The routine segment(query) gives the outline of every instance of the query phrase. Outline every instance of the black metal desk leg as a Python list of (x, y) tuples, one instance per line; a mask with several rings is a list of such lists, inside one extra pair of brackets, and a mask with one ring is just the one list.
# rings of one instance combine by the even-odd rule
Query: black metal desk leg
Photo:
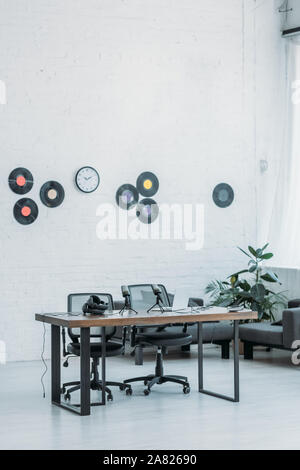
[(234, 400), (235, 402), (239, 402), (239, 321), (235, 319), (234, 324)]
[(106, 394), (105, 390), (106, 386), (106, 329), (105, 327), (101, 327), (102, 348), (101, 355), (101, 370), (102, 390), (102, 405), (106, 405)]
[(85, 416), (90, 414), (90, 328), (81, 328), (80, 333), (80, 378), (80, 394), (81, 398), (80, 405), (80, 415)]
[(199, 391), (201, 393), (233, 402), (239, 402), (239, 321), (234, 319), (234, 398), (228, 396), (210, 391), (203, 388), (203, 348), (202, 325), (198, 325), (198, 369)]
[(51, 325), (51, 396), (52, 402), (59, 404), (60, 402), (60, 382), (61, 378), (60, 361), (61, 360), (60, 355), (60, 327), (55, 325)]
[(198, 350), (198, 391), (200, 392), (203, 388), (203, 326), (201, 322), (198, 322), (197, 327)]

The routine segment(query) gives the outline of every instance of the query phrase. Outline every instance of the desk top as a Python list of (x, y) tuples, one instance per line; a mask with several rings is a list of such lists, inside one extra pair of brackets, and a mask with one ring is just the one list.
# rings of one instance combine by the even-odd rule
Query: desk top
[(257, 312), (247, 310), (243, 310), (239, 312), (228, 312), (227, 308), (215, 307), (212, 307), (200, 310), (188, 308), (186, 309), (164, 312), (151, 311), (150, 313), (144, 312), (135, 313), (126, 311), (120, 315), (118, 311), (108, 311), (103, 315), (84, 316), (81, 312), (69, 314), (67, 312), (38, 314), (35, 315), (35, 320), (58, 326), (70, 328), (116, 326), (146, 325), (157, 324), (177, 323), (212, 322), (228, 320), (253, 320), (258, 318)]

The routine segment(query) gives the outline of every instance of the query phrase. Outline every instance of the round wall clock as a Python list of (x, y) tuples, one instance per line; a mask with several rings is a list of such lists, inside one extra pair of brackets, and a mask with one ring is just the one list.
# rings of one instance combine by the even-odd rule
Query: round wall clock
[(78, 170), (77, 175), (76, 173), (75, 181), (78, 188), (80, 190), (85, 193), (90, 193), (95, 191), (98, 187), (100, 183), (100, 178), (99, 174), (95, 168), (89, 166), (85, 166)]

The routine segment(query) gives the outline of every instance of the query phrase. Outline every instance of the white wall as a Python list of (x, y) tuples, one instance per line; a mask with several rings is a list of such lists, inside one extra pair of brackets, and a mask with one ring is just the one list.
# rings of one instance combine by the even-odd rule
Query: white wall
[[(227, 276), (244, 262), (235, 247), (256, 244), (257, 226), (257, 160), (254, 99), (256, 82), (254, 48), (255, 23), (257, 2), (250, 0), (126, 0), (0, 0), (0, 77), (7, 85), (7, 105), (0, 107), (0, 151), (1, 179), (0, 183), (1, 239), (1, 300), (0, 339), (7, 341), (8, 360), (38, 359), (40, 354), (42, 326), (34, 322), (34, 312), (60, 311), (66, 308), (66, 294), (72, 291), (109, 290), (118, 298), (121, 283), (149, 281), (163, 282), (172, 291), (179, 285), (186, 285), (192, 295), (201, 295), (209, 279)], [(138, 174), (146, 169), (154, 171), (160, 180), (159, 202), (205, 203), (205, 246), (200, 252), (186, 252), (181, 241), (126, 242), (122, 241), (101, 242), (96, 237), (96, 209), (99, 203), (113, 201), (117, 187), (124, 182), (134, 182)], [(16, 223), (11, 213), (17, 196), (8, 189), (7, 176), (17, 166), (27, 166), (35, 176), (35, 186), (29, 195), (39, 203), (40, 216), (34, 225), (25, 227)], [(101, 173), (101, 188), (91, 196), (76, 191), (73, 180), (75, 171), (84, 164), (95, 165)], [(39, 188), (48, 179), (57, 179), (65, 186), (65, 203), (57, 209), (48, 209), (39, 202)], [(212, 203), (211, 194), (215, 185), (223, 180), (235, 188), (236, 200), (230, 208), (222, 211)], [(277, 47), (272, 36), (270, 48), (275, 56)], [(266, 67), (258, 73), (273, 75), (273, 71)], [(274, 23), (269, 26), (276, 37)]]

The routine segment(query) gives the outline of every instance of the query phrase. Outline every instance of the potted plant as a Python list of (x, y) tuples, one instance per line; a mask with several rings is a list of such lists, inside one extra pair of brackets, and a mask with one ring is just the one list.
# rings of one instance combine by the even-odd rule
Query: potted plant
[[(275, 292), (268, 287), (272, 284), (281, 284), (276, 274), (268, 269), (264, 269), (262, 265), (264, 261), (269, 260), (273, 257), (273, 253), (265, 252), (269, 244), (267, 244), (262, 248), (255, 249), (249, 245), (248, 252), (240, 248), (238, 249), (249, 258), (247, 268), (235, 273), (228, 277), (226, 281), (220, 281), (216, 280), (209, 283), (205, 291), (212, 298), (211, 305), (228, 307), (231, 306), (239, 306), (253, 310), (258, 312), (258, 321), (266, 320), (271, 321), (275, 320), (274, 316), (275, 310), (279, 305), (285, 307), (287, 303), (287, 299), (283, 292)], [(248, 275), (244, 279), (240, 278), (242, 274)]]

